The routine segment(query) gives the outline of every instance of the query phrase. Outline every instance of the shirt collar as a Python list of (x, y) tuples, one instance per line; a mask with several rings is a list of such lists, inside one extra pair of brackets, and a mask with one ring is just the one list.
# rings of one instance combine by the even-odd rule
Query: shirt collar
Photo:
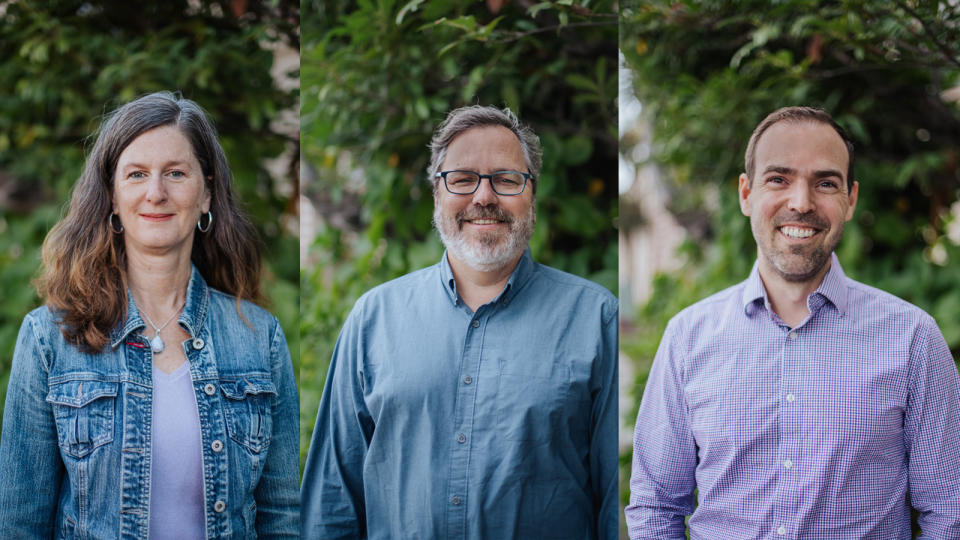
[[(191, 265), (191, 276), (188, 283), (184, 307), (179, 317), (178, 322), (190, 335), (195, 336), (199, 334), (203, 327), (208, 307), (209, 296), (207, 284), (195, 266)], [(116, 327), (112, 333), (111, 346), (115, 348), (131, 333), (140, 329), (145, 328), (146, 324), (140, 316), (132, 295), (128, 287), (127, 292), (128, 302), (126, 319), (122, 326)]]
[[(534, 273), (535, 267), (529, 247), (527, 247), (509, 278), (502, 292), (491, 302), (509, 302), (519, 291)], [(454, 277), (448, 259), (448, 253), (445, 251), (440, 264), (440, 274), (444, 289), (452, 303), (457, 304), (459, 300)]]
[[(807, 303), (811, 310), (815, 304), (819, 302), (815, 299), (819, 296), (833, 304), (841, 316), (845, 313), (847, 305), (846, 277), (835, 253), (831, 253), (830, 268), (819, 286), (808, 298)], [(762, 301), (763, 305), (769, 310), (770, 306), (762, 281), (759, 275), (759, 260), (755, 263), (743, 290), (742, 303), (746, 314), (751, 317), (758, 308), (758, 301)]]

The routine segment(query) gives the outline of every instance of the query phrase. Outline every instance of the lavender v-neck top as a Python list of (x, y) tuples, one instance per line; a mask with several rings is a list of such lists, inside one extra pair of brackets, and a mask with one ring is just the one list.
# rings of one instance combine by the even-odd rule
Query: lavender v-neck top
[(185, 363), (169, 375), (153, 367), (154, 398), (153, 403), (152, 462), (150, 508), (150, 540), (184, 540), (205, 539), (203, 491), (203, 477), (201, 455), (201, 433), (197, 405), (189, 370), (189, 361)]

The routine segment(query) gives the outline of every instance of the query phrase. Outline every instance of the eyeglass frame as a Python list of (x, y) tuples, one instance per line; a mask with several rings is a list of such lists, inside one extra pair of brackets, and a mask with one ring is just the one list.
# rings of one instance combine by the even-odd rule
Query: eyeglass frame
[[(514, 196), (521, 195), (525, 190), (526, 185), (530, 180), (535, 181), (535, 177), (531, 173), (513, 170), (505, 170), (497, 171), (487, 174), (481, 174), (475, 171), (462, 169), (442, 171), (436, 172), (434, 177), (442, 179), (446, 190), (451, 194), (456, 195), (473, 195), (479, 188), (484, 178), (487, 179), (493, 192), (500, 196)], [(461, 193), (453, 192), (447, 183), (447, 175), (455, 172), (471, 173), (478, 176), (479, 180), (472, 191), (465, 193)], [(522, 187), (517, 193), (500, 193), (495, 187), (493, 183), (493, 177), (504, 173), (513, 173), (520, 174), (524, 180)]]

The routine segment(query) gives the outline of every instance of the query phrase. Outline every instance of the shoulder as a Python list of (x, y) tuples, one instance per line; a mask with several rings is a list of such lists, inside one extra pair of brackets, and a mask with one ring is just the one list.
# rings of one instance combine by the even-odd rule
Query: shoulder
[(266, 309), (252, 302), (245, 300), (238, 301), (236, 297), (213, 288), (209, 288), (206, 322), (210, 329), (227, 335), (230, 339), (245, 339), (252, 336), (259, 340), (265, 339), (274, 340), (278, 334), (282, 336), (282, 331), (278, 319)]
[(902, 335), (911, 329), (919, 329), (925, 332), (938, 328), (933, 318), (921, 308), (890, 293), (846, 277), (845, 284), (847, 295), (847, 311), (854, 323), (889, 329)]
[(388, 308), (408, 305), (417, 300), (428, 287), (441, 287), (441, 282), (439, 263), (401, 276), (376, 286), (362, 294), (356, 302), (350, 315), (356, 316), (365, 311), (373, 311), (384, 307)]
[(271, 313), (262, 307), (252, 302), (245, 300), (240, 300), (238, 304), (237, 297), (209, 287), (209, 305), (210, 313), (221, 315), (231, 312), (238, 317), (242, 314), (255, 327), (273, 327), (277, 322), (277, 318)]
[(62, 333), (57, 323), (58, 319), (53, 310), (47, 305), (43, 305), (29, 312), (24, 318), (21, 328), (21, 340), (25, 334), (33, 338), (43, 345), (48, 346), (58, 341), (65, 341)]
[(542, 289), (544, 293), (556, 298), (566, 298), (574, 301), (579, 305), (578, 309), (594, 306), (602, 311), (604, 321), (617, 314), (618, 306), (618, 301), (615, 295), (605, 287), (582, 277), (539, 263), (534, 263), (534, 272), (530, 280), (535, 287)]
[(722, 332), (725, 323), (731, 323), (739, 317), (744, 316), (743, 294), (747, 283), (746, 280), (711, 295), (692, 304), (681, 310), (670, 319), (665, 332), (665, 336), (705, 335), (709, 333)]

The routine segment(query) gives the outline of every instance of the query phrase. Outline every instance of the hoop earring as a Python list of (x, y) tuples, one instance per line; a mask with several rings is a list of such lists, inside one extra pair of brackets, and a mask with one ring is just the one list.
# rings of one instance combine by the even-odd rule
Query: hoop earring
[(114, 234), (120, 234), (124, 232), (124, 228), (121, 222), (118, 221), (119, 225), (119, 230), (115, 225), (113, 217), (120, 217), (116, 214), (110, 213), (108, 217), (108, 226)]
[(202, 221), (203, 213), (198, 220), (197, 225), (198, 230), (202, 233), (205, 233), (209, 231), (212, 225), (213, 218), (212, 216), (212, 212), (208, 211), (206, 214), (208, 218), (208, 223), (206, 227), (202, 227)]

